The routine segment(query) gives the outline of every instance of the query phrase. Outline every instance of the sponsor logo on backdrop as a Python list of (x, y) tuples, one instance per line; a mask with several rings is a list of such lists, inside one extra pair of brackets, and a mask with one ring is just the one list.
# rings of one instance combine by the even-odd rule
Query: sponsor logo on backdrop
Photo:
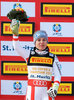
[(2, 69), (1, 71), (3, 75), (24, 75), (28, 74), (27, 65), (25, 61), (24, 62), (20, 61), (22, 62), (18, 61), (15, 61), (17, 62), (13, 61), (12, 62), (10, 61), (3, 61), (1, 62), (2, 66), (1, 65)]
[[(24, 60), (24, 62), (22, 61), (18, 61), (20, 62), (16, 61), (18, 62), (14, 61), (10, 62), (12, 61), (2, 61), (1, 64), (1, 74), (4, 75), (27, 75), (28, 73), (27, 66)], [(69, 77), (67, 76), (73, 77), (74, 75), (74, 69), (73, 65), (74, 67), (74, 62), (60, 62), (61, 66), (60, 67), (62, 75), (62, 76)], [(36, 61), (34, 58), (33, 62), (34, 62), (41, 61), (36, 59)], [(67, 68), (69, 67), (70, 65), (70, 69), (68, 70)], [(67, 69), (67, 72), (66, 70)], [(54, 74), (53, 73), (53, 75), (54, 75)]]
[[(69, 96), (71, 96), (69, 95), (74, 96), (74, 91), (73, 86), (74, 88), (74, 82), (62, 82), (62, 84), (61, 82), (58, 90), (57, 95), (61, 95), (64, 96), (65, 95)], [(53, 86), (53, 83), (52, 84)]]
[(59, 24), (54, 24), (53, 27), (53, 37), (54, 35), (61, 36), (62, 36), (61, 29), (61, 25)]
[(40, 30), (43, 30), (47, 32), (49, 38), (50, 37), (70, 37), (68, 38), (73, 37), (74, 37), (74, 32), (73, 34), (74, 27), (74, 23), (72, 22), (73, 23), (69, 22), (40, 22)]
[(26, 95), (27, 83), (27, 81), (21, 80), (23, 81), (17, 80), (1, 80), (1, 95)]
[(7, 14), (10, 10), (19, 6), (23, 8), (26, 12), (29, 17), (35, 17), (35, 2), (20, 2), (20, 4), (17, 2), (1, 2), (1, 16), (7, 16)]
[[(56, 43), (50, 42), (49, 41), (48, 45), (50, 52), (51, 52), (59, 56), (74, 56), (73, 50), (74, 51), (73, 49), (74, 43), (60, 43), (54, 42)], [(1, 55), (15, 56), (19, 56), (15, 51), (12, 45), (12, 41), (1, 41)], [(34, 43), (32, 42), (21, 42), (20, 40), (21, 47), (27, 51), (30, 52), (30, 50), (32, 50), (34, 46)]]
[[(22, 36), (26, 35), (30, 36), (31, 35), (32, 36), (34, 32), (34, 22), (24, 22), (26, 23), (21, 23), (19, 29), (19, 35), (24, 35)], [(1, 22), (2, 27), (1, 28), (1, 35), (12, 35), (12, 32), (10, 28), (10, 22)]]
[[(26, 95), (27, 83), (27, 81), (13, 80), (1, 80), (1, 95)], [(60, 85), (58, 91), (58, 95), (70, 95), (74, 96), (74, 87), (73, 89), (74, 85), (74, 82), (64, 82), (60, 83)], [(37, 83), (35, 82), (32, 83), (37, 84), (38, 82)], [(45, 85), (46, 85), (46, 83), (42, 83)], [(41, 82), (40, 81), (40, 83), (41, 83)], [(10, 88), (9, 89), (9, 87), (10, 87)]]
[(13, 84), (13, 88), (18, 91), (19, 90), (23, 87), (22, 86), (21, 82), (14, 82)]
[[(1, 41), (1, 55), (12, 56), (19, 56), (15, 50), (14, 50), (13, 46), (12, 41)], [(24, 40), (21, 42), (20, 40), (20, 43), (21, 47), (27, 51), (28, 52), (33, 49), (34, 45), (34, 43), (32, 42), (23, 42)]]
[(56, 44), (57, 43), (54, 44), (50, 43), (48, 44), (49, 50), (50, 52), (58, 55), (72, 55), (72, 44), (58, 44), (60, 43)]
[(21, 90), (22, 88), (22, 83), (17, 81), (18, 82), (14, 82), (13, 85), (14, 90), (13, 93), (23, 94)]
[(15, 3), (13, 6), (14, 9), (17, 8), (17, 7), (22, 8), (22, 5), (19, 3)]
[(72, 83), (61, 83), (58, 90), (58, 94), (72, 94)]
[(74, 10), (74, 3), (70, 4), (71, 3), (61, 3), (63, 4), (59, 3), (54, 3), (56, 4), (52, 3), (41, 3), (41, 16), (54, 16), (55, 17), (56, 16), (61, 17), (59, 16), (64, 17), (62, 16), (66, 17), (70, 16), (68, 17), (74, 17), (73, 8)]

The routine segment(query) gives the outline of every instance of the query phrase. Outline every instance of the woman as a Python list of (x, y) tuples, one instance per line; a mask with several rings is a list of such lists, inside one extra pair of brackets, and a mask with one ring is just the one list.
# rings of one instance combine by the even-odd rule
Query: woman
[[(18, 21), (15, 19), (13, 19), (11, 24), (11, 28), (13, 33), (13, 44), (14, 48), (18, 53), (21, 56), (25, 59), (27, 63), (28, 69), (28, 85), (27, 89), (26, 100), (54, 100), (54, 97), (56, 97), (60, 82), (61, 79), (60, 66), (58, 59), (55, 54), (49, 52), (49, 48), (47, 46), (48, 40), (47, 33), (44, 31), (36, 31), (33, 36), (34, 41), (34, 45), (35, 45), (34, 49), (30, 51), (30, 53), (25, 50), (23, 50), (23, 47), (22, 49), (19, 43), (18, 36), (19, 21)], [(52, 81), (52, 74), (54, 71), (54, 82), (53, 86), (51, 85)], [(26, 59), (28, 58), (28, 62)]]

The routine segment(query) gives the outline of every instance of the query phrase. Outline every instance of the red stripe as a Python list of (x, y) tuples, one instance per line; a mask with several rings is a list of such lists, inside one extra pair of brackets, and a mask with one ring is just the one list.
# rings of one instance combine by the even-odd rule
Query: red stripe
[(32, 92), (31, 96), (31, 100), (34, 100), (35, 91), (35, 87), (33, 85), (31, 88), (31, 94)]
[(18, 37), (17, 39), (13, 38), (14, 41), (18, 41)]
[(60, 82), (58, 81), (54, 81), (54, 83), (56, 83), (60, 84)]
[(52, 100), (52, 98), (48, 96), (49, 100)]
[[(48, 96), (49, 100), (52, 100), (52, 98)], [(47, 90), (51, 89), (49, 88), (51, 87), (47, 87)]]

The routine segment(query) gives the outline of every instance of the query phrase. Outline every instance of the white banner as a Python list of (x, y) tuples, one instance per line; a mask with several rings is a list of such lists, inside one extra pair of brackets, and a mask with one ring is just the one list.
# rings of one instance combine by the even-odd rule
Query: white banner
[(67, 77), (74, 77), (74, 62), (60, 62), (61, 64), (61, 68), (62, 76)]
[[(20, 4), (22, 7), (26, 12), (29, 17), (35, 17), (35, 2), (21, 2)], [(1, 16), (7, 16), (7, 12), (8, 14), (10, 10), (11, 12), (11, 8), (12, 10), (15, 5), (16, 3), (18, 6), (18, 2), (1, 2)]]
[[(11, 41), (1, 41), (1, 55), (6, 56), (19, 56), (15, 50), (14, 50), (13, 46), (13, 42)], [(32, 42), (21, 42), (20, 40), (20, 44), (22, 48), (28, 50), (28, 52), (34, 47), (34, 43)]]
[(74, 37), (74, 23), (68, 22), (40, 22), (40, 30), (43, 30), (47, 32), (49, 38), (50, 37)]
[(27, 81), (13, 80), (1, 80), (1, 95), (26, 95), (27, 83)]

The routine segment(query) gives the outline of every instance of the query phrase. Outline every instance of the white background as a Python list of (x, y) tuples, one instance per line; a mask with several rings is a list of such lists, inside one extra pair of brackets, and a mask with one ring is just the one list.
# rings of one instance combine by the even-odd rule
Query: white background
[[(14, 80), (1, 80), (1, 95), (26, 95), (27, 82), (27, 81)], [(17, 91), (13, 88), (14, 81), (15, 82), (21, 82), (22, 86), (22, 88), (18, 91), (22, 91), (22, 94), (18, 93), (13, 93)]]
[[(74, 23), (66, 22), (40, 22), (40, 30), (42, 30), (46, 31), (49, 37), (74, 37)], [(53, 25), (56, 24), (60, 24), (61, 26), (61, 31), (56, 33), (61, 33), (61, 36), (57, 35), (53, 35), (53, 33), (55, 33), (53, 30)]]
[[(35, 17), (35, 2), (21, 2), (20, 5), (21, 3), (22, 7), (26, 12), (29, 17)], [(1, 16), (7, 16), (7, 12), (8, 14), (10, 10), (11, 11), (12, 8), (13, 10), (13, 5), (19, 2), (1, 2)]]
[(74, 62), (60, 62), (61, 64), (61, 68), (62, 76), (67, 76), (65, 77), (71, 76), (69, 77), (74, 77)]
[[(13, 42), (11, 41), (1, 41), (1, 55), (6, 56), (19, 56), (15, 50), (13, 50)], [(21, 41), (23, 42), (20, 42), (21, 47), (29, 46), (29, 50), (27, 49), (25, 49), (29, 51), (28, 52), (30, 51), (31, 47), (34, 47), (34, 43), (32, 42), (27, 42)], [(9, 50), (5, 49), (5, 50), (3, 49), (7, 47), (5, 46), (8, 46)], [(23, 49), (25, 50), (24, 47)]]

